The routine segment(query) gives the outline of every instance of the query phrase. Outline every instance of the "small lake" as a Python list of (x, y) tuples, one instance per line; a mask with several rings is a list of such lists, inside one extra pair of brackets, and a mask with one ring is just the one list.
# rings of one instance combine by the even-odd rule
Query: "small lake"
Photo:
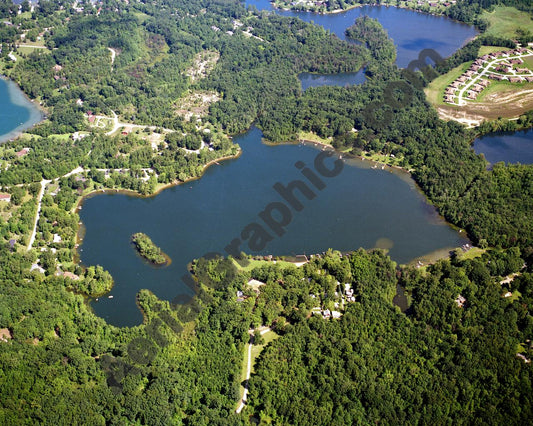
[(490, 134), (477, 139), (472, 146), (477, 154), (483, 154), (488, 162), (492, 164), (499, 162), (529, 164), (533, 164), (533, 129), (514, 132), (499, 132)]
[[(188, 292), (180, 278), (185, 274), (187, 263), (210, 252), (224, 253), (224, 249), (235, 237), (245, 240), (239, 250), (252, 254), (294, 255), (319, 253), (331, 248), (347, 251), (359, 248), (388, 248), (390, 256), (397, 262), (404, 263), (428, 253), (460, 246), (468, 241), (444, 222), (426, 202), (407, 173), (373, 167), (369, 161), (345, 160), (343, 170), (335, 177), (322, 177), (313, 163), (321, 151), (310, 145), (291, 145), (269, 146), (261, 143), (261, 132), (254, 128), (234, 140), (244, 149), (241, 157), (210, 167), (201, 179), (168, 189), (152, 198), (142, 198), (121, 194), (100, 194), (84, 201), (80, 216), (86, 229), (85, 238), (80, 248), (81, 261), (87, 265), (99, 264), (110, 271), (115, 280), (112, 299), (104, 297), (92, 304), (94, 311), (112, 324), (120, 326), (133, 326), (143, 321), (135, 302), (135, 295), (140, 289), (147, 288), (163, 299), (170, 300)], [(258, 215), (271, 203), (284, 203), (289, 205), (273, 187), (277, 182), (285, 186), (296, 180), (302, 180), (316, 196), (309, 200), (298, 190), (293, 192), (304, 208), (300, 211), (290, 208), (291, 217), (281, 236), (276, 235)], [(165, 268), (151, 268), (136, 253), (129, 240), (134, 232), (144, 232), (172, 258), (172, 264)], [(261, 250), (250, 249), (249, 240), (240, 234), (250, 222), (262, 226), (272, 238)], [(322, 190), (317, 190), (295, 165), (300, 160), (322, 180), (325, 186)], [(329, 169), (333, 168), (335, 155), (324, 162)], [(271, 216), (282, 223), (282, 215), (275, 212)]]
[(33, 126), (42, 120), (42, 115), (38, 108), (30, 101), (26, 97), (22, 91), (11, 81), (0, 78), (0, 143), (13, 138), (24, 130)]
[(322, 26), (344, 40), (345, 29), (352, 25), (357, 17), (365, 15), (379, 20), (397, 46), (397, 66), (406, 67), (410, 61), (417, 59), (419, 54), (423, 49), (430, 48), (435, 50), (444, 58), (450, 55), (478, 33), (474, 27), (461, 23), (453, 21), (445, 17), (432, 15), (394, 7), (380, 6), (366, 6), (354, 8), (342, 13), (328, 14), (321, 14), (306, 12), (286, 11), (274, 9), (268, 0), (245, 0), (246, 5), (255, 7), (259, 10), (269, 10), (283, 16), (297, 17), (307, 22), (313, 22)]
[(303, 91), (311, 87), (330, 86), (338, 86), (342, 87), (364, 83), (365, 79), (364, 69), (362, 69), (358, 72), (354, 73), (322, 74), (304, 73), (298, 75), (301, 85)]

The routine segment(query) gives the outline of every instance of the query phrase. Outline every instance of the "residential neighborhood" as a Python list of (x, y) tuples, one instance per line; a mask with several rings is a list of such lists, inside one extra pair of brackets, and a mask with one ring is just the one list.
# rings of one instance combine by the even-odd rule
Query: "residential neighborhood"
[(445, 90), (443, 98), (446, 103), (458, 105), (465, 105), (469, 101), (476, 100), (482, 91), (491, 84), (491, 80), (498, 81), (507, 81), (511, 83), (533, 82), (533, 71), (524, 65), (524, 58), (533, 56), (533, 50), (530, 48), (520, 47), (512, 50), (500, 51), (486, 54), (475, 60), (472, 64), (469, 69), (451, 83)]

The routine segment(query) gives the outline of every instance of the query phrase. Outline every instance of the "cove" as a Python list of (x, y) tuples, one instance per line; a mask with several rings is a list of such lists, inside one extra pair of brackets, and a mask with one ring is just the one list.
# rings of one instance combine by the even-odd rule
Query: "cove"
[(29, 101), (21, 90), (11, 81), (0, 78), (0, 143), (16, 137), (22, 131), (33, 126), (42, 120), (42, 115), (38, 108), (33, 103)]
[[(294, 255), (319, 253), (331, 248), (347, 251), (359, 248), (387, 247), (394, 261), (405, 263), (419, 256), (442, 249), (452, 250), (468, 241), (444, 222), (419, 192), (408, 174), (374, 167), (369, 161), (345, 160), (343, 170), (335, 177), (321, 177), (325, 186), (321, 191), (311, 186), (295, 163), (302, 162), (316, 173), (314, 161), (320, 151), (318, 147), (306, 145), (287, 145), (271, 146), (261, 143), (262, 134), (256, 127), (234, 139), (244, 151), (238, 159), (226, 161), (208, 168), (201, 179), (170, 188), (151, 198), (143, 198), (122, 194), (101, 193), (85, 200), (79, 213), (86, 232), (79, 250), (80, 259), (85, 266), (99, 264), (111, 272), (115, 282), (111, 299), (104, 297), (91, 305), (96, 313), (110, 323), (119, 326), (131, 326), (141, 323), (142, 316), (135, 302), (137, 292), (146, 287), (162, 299), (171, 300), (188, 292), (180, 278), (186, 271), (187, 262), (211, 252), (224, 253), (224, 248), (250, 223), (255, 222), (267, 228), (258, 215), (269, 203), (285, 201), (273, 187), (277, 182), (286, 185), (295, 180), (307, 182), (317, 196), (310, 201), (299, 192), (294, 191), (304, 208), (299, 212), (291, 208), (292, 218), (281, 238), (270, 231), (273, 238), (260, 252), (251, 251), (245, 240), (240, 249), (250, 254)], [(141, 260), (129, 243), (134, 232), (144, 232), (174, 261), (167, 268), (152, 268)], [(328, 159), (330, 170), (333, 159)]]
[(486, 160), (491, 164), (499, 162), (529, 164), (533, 164), (533, 129), (514, 132), (499, 132), (486, 135), (475, 140), (473, 146), (476, 153), (484, 155)]
[(399, 67), (406, 67), (410, 61), (417, 59), (420, 52), (427, 48), (434, 49), (444, 58), (450, 55), (463, 45), (468, 40), (475, 36), (477, 32), (473, 26), (453, 21), (445, 17), (432, 15), (401, 8), (382, 6), (369, 6), (357, 7), (341, 13), (327, 14), (321, 14), (306, 12), (287, 11), (275, 9), (268, 0), (246, 0), (244, 4), (261, 10), (272, 11), (282, 16), (297, 17), (307, 22), (312, 22), (321, 26), (335, 34), (341, 39), (345, 39), (344, 30), (352, 25), (357, 17), (367, 15), (372, 18), (378, 19), (393, 40), (397, 48), (397, 58), (396, 62)]

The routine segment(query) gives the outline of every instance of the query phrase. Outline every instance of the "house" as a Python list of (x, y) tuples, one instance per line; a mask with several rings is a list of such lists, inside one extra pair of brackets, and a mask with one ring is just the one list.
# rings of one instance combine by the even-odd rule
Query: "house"
[(479, 84), (480, 85), (486, 88), (487, 87), (490, 85), (490, 81), (485, 79), (484, 79), (480, 81)]
[(54, 243), (58, 243), (62, 241), (61, 235), (60, 237), (58, 234), (53, 234), (53, 241)]
[(444, 97), (444, 101), (448, 103), (455, 103), (454, 98), (453, 96), (447, 95)]
[(503, 297), (505, 298), (512, 297), (512, 292), (509, 292), (505, 293)]
[(468, 91), (467, 98), (474, 100), (477, 98), (478, 93), (477, 93), (473, 91)]
[(474, 71), (470, 70), (467, 71), (463, 74), (468, 77), (470, 77), (474, 75), (475, 73)]
[(527, 76), (525, 77), (524, 77), (527, 82), (533, 82), (533, 76)]
[(531, 71), (527, 68), (517, 68), (516, 71), (518, 73), (528, 73)]
[(466, 300), (463, 296), (459, 294), (455, 301), (458, 306), (458, 307), (463, 308), (466, 302)]
[(478, 93), (482, 91), (484, 88), (484, 87), (478, 84), (475, 84), (472, 89), (474, 91)]
[(337, 319), (339, 319), (341, 316), (342, 315), (341, 312), (333, 310), (331, 313), (332, 318)]
[(7, 328), (2, 328), (4, 329), (0, 329), (0, 341), (6, 343), (8, 342), (8, 340), (12, 339), (12, 335), (10, 330)]
[(460, 86), (460, 82), (459, 81), (455, 81), (451, 83), (450, 86), (454, 88), (458, 88)]
[(458, 81), (462, 83), (464, 83), (468, 78), (465, 76), (463, 75), (459, 77), (458, 76), (457, 81)]
[(125, 136), (132, 132), (132, 127), (128, 126), (126, 127), (124, 127), (124, 128), (121, 133), (121, 134)]
[(480, 65), (472, 65), (470, 68), (470, 70), (476, 72), (474, 71), (478, 71), (481, 67)]
[(491, 74), (488, 76), (490, 79), (494, 79), (500, 81), (501, 81), (505, 78), (503, 76), (495, 74)]
[(43, 274), (45, 273), (45, 270), (36, 263), (35, 263), (31, 265), (30, 272), (35, 270)]
[(89, 123), (94, 123), (96, 118), (96, 117), (92, 115), (88, 117), (88, 119)]
[(521, 64), (523, 63), (523, 60), (519, 58), (514, 58), (516, 59), (510, 59), (509, 62), (514, 65)]
[(18, 157), (21, 157), (27, 154), (30, 150), (30, 148), (26, 148), (26, 147), (16, 153), (15, 155)]
[(63, 277), (68, 278), (74, 280), (79, 280), (80, 278), (79, 276), (71, 272), (67, 271), (63, 272)]
[(519, 77), (509, 77), (509, 81), (512, 83), (518, 83), (522, 81), (523, 80)]
[(61, 65), (57, 64), (53, 67), (53, 70), (57, 72), (62, 70), (64, 68)]
[(11, 195), (6, 193), (0, 193), (0, 201), (4, 201), (8, 203), (11, 201)]

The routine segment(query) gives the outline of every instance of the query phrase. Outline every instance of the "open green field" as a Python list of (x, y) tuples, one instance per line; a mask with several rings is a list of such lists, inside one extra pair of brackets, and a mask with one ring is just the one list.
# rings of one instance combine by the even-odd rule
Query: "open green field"
[(506, 51), (510, 49), (506, 47), (496, 46), (481, 46), (478, 53), (478, 56), (482, 56), (486, 54), (493, 53), (493, 52)]
[(508, 38), (512, 38), (516, 37), (516, 29), (521, 28), (533, 31), (533, 21), (526, 12), (522, 12), (513, 7), (496, 6), (493, 12), (484, 11), (481, 16), (484, 19), (488, 21), (490, 25), (485, 34)]
[(507, 81), (497, 81), (491, 80), (491, 84), (487, 88), (482, 91), (476, 100), (470, 102), (476, 103), (480, 103), (486, 101), (487, 97), (491, 97), (491, 95), (499, 94), (505, 92), (506, 96), (512, 93), (518, 93), (524, 90), (533, 88), (533, 83), (524, 82), (520, 83), (511, 83)]
[[(246, 259), (247, 264), (241, 265), (242, 261), (238, 261), (233, 259), (235, 266), (241, 271), (245, 271), (249, 272), (258, 267), (260, 267), (266, 264), (272, 264), (275, 262), (271, 261), (261, 260)], [(291, 267), (295, 265), (291, 262), (281, 261), (276, 261), (276, 264), (282, 267)]]
[(487, 251), (486, 249), (482, 249), (478, 247), (474, 247), (469, 250), (465, 252), (460, 251), (462, 252), (457, 256), (459, 260), (463, 261), (466, 260), (470, 260), (481, 256)]
[(466, 62), (454, 68), (447, 73), (438, 77), (431, 82), (424, 90), (424, 91), (429, 102), (434, 105), (444, 105), (443, 97), (444, 91), (447, 86), (454, 81), (469, 68), (472, 62)]
[(529, 56), (524, 58), (524, 64), (522, 64), (530, 69), (533, 69), (533, 56)]
[(299, 140), (304, 140), (314, 142), (331, 145), (332, 141), (332, 139), (328, 138), (323, 138), (312, 132), (301, 131), (298, 135)]

